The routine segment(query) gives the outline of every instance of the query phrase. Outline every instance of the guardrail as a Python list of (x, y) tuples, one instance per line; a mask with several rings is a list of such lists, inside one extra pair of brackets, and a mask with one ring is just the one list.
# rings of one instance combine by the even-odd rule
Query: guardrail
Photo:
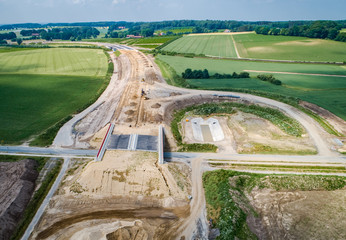
[(113, 131), (114, 127), (114, 124), (110, 124), (110, 125), (107, 131), (105, 138), (104, 138), (98, 153), (95, 160), (97, 161), (101, 161), (104, 155), (106, 148), (109, 137)]

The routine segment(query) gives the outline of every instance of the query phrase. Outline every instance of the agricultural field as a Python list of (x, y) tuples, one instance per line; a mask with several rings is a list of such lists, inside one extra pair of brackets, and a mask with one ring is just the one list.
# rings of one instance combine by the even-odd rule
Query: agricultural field
[(226, 34), (228, 35), (188, 35), (176, 40), (163, 48), (162, 50), (180, 53), (186, 53), (203, 54), (208, 56), (225, 57), (237, 57), (232, 38), (232, 35)]
[(276, 60), (316, 61), (337, 62), (341, 62), (346, 61), (346, 43), (328, 40), (312, 39), (303, 37), (260, 35), (252, 32), (243, 34), (194, 34), (185, 36), (175, 41), (163, 48), (162, 50), (180, 53), (185, 53), (204, 54), (209, 56), (235, 58), (237, 57), (235, 50), (236, 47), (241, 58), (267, 59)]
[(132, 44), (162, 44), (175, 38), (177, 37), (173, 36), (161, 36), (159, 37), (152, 37), (136, 39), (133, 39), (133, 42), (129, 43)]
[(160, 34), (158, 33), (163, 33), (172, 32), (174, 34), (178, 34), (191, 33), (192, 31), (192, 27), (175, 27), (177, 28), (172, 28), (156, 30), (155, 33)]
[(98, 37), (96, 38), (102, 38), (106, 36), (104, 35), (106, 35), (108, 31), (108, 27), (96, 27), (96, 28), (100, 33)]
[(34, 135), (39, 134), (69, 115), (74, 113), (82, 108), (98, 95), (106, 80), (107, 66), (107, 58), (103, 51), (98, 49), (64, 48), (49, 48), (47, 49), (21, 49), (5, 50), (1, 49), (0, 54), (0, 137), (1, 143), (12, 144), (27, 140)]
[(245, 58), (264, 59), (287, 60), (310, 61), (342, 62), (346, 60), (346, 43), (329, 40), (314, 39), (303, 37), (284, 36), (260, 35), (253, 33), (243, 34), (234, 35), (234, 38), (240, 57)]
[(84, 41), (89, 42), (95, 42), (112, 43), (116, 43), (129, 45), (134, 46), (149, 48), (155, 48), (165, 43), (166, 42), (176, 38), (176, 36), (158, 36), (156, 37), (152, 37), (136, 39), (128, 38), (111, 38), (93, 39), (91, 40), (87, 39)]
[(252, 78), (246, 79), (192, 79), (186, 81), (191, 85), (203, 89), (230, 89), (249, 89), (280, 94), (287, 96), (297, 97), (301, 99), (318, 105), (332, 112), (346, 121), (346, 105), (344, 100), (346, 93), (346, 77), (328, 76), (302, 75), (305, 74), (346, 75), (346, 67), (341, 65), (304, 64), (290, 63), (273, 63), (235, 60), (222, 60), (199, 58), (187, 58), (175, 56), (165, 56), (161, 55), (157, 58), (167, 63), (180, 75), (186, 68), (197, 69), (208, 69), (210, 75), (217, 73), (225, 73), (232, 74), (234, 71), (238, 73), (245, 70), (276, 72), (282, 72), (299, 73), (293, 74), (271, 73), (278, 79), (282, 81), (283, 85), (279, 86), (265, 82), (255, 78), (258, 74), (264, 73), (249, 72)]

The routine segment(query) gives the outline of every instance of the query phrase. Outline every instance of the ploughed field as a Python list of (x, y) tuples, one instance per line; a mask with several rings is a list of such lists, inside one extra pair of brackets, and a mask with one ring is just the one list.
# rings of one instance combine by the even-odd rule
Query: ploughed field
[[(344, 100), (346, 93), (346, 77), (340, 77), (346, 74), (346, 65), (309, 64), (289, 63), (277, 63), (231, 60), (225, 60), (198, 58), (188, 58), (176, 56), (169, 56), (159, 55), (158, 59), (167, 63), (180, 75), (186, 68), (197, 69), (208, 69), (210, 75), (217, 73), (225, 73), (232, 74), (234, 71), (238, 73), (247, 70), (257, 71), (259, 72), (250, 72), (251, 78), (239, 79), (188, 79), (187, 82), (192, 86), (203, 89), (227, 90), (244, 89), (248, 89), (285, 95), (288, 96), (298, 97), (303, 100), (316, 104), (330, 111), (345, 120), (346, 118), (346, 104)], [(255, 77), (259, 74), (272, 74), (284, 84), (279, 86), (266, 82), (260, 80)], [(341, 75), (339, 76), (331, 76), (303, 75), (308, 74)], [(298, 73), (296, 74), (286, 74), (288, 73)], [(285, 73), (276, 73), (278, 72), (287, 72)], [(259, 71), (266, 71), (265, 73)]]
[(105, 82), (108, 65), (106, 56), (102, 50), (95, 49), (65, 48), (29, 49), (25, 48), (21, 49), (7, 49), (1, 48), (0, 53), (0, 138), (1, 143), (10, 144), (15, 144), (28, 139), (34, 135), (38, 135), (67, 116), (74, 113), (84, 107), (97, 93)]

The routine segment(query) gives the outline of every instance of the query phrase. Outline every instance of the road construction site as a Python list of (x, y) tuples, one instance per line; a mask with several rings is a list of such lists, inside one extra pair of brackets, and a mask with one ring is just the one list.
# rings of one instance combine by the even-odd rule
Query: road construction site
[[(320, 165), (337, 164), (344, 167), (346, 160), (336, 151), (339, 147), (334, 137), (324, 131), (321, 126), (307, 115), (288, 105), (274, 100), (242, 93), (236, 93), (183, 89), (167, 85), (152, 57), (133, 49), (109, 45), (122, 53), (117, 57), (111, 52), (111, 57), (114, 64), (114, 72), (108, 87), (95, 103), (72, 119), (61, 128), (54, 141), (52, 148), (32, 150), (32, 154), (41, 154), (68, 155), (72, 159), (59, 187), (33, 231), (30, 239), (120, 239), (138, 239), (130, 236), (140, 235), (139, 239), (207, 239), (209, 230), (206, 215), (206, 206), (202, 181), (203, 171), (229, 167), (220, 165), (212, 167), (208, 162), (224, 163), (224, 159), (232, 162), (289, 162), (299, 167), (315, 163)], [(305, 130), (305, 134), (299, 138), (288, 136), (270, 122), (250, 114), (239, 112), (232, 115), (194, 118), (181, 122), (181, 131), (185, 143), (212, 143), (218, 146), (219, 153), (168, 153), (165, 164), (158, 164), (159, 125), (164, 126), (165, 144), (171, 152), (178, 149), (170, 127), (174, 111), (190, 106), (210, 102), (225, 102), (223, 101), (257, 104), (278, 109), (299, 122)], [(266, 143), (280, 151), (294, 150), (315, 151), (316, 156), (252, 155), (253, 146)], [(84, 156), (95, 156), (99, 148), (105, 144), (105, 153), (101, 160), (96, 162)], [(103, 142), (110, 125), (115, 125), (107, 142)], [(13, 148), (14, 154), (29, 151), (31, 148)], [(346, 124), (338, 122), (338, 128), (346, 129)], [(12, 148), (0, 148), (4, 152), (10, 152)], [(239, 97), (223, 97), (231, 95)]]

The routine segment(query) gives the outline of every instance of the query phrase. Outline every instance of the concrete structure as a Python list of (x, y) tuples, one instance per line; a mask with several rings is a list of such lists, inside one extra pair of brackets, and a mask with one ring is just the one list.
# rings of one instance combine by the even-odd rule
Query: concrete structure
[(191, 120), (191, 121), (193, 133), (195, 140), (203, 142), (209, 142), (222, 141), (224, 138), (224, 134), (218, 120), (213, 118), (208, 118), (210, 119), (205, 120), (201, 118), (195, 118)]
[(108, 142), (109, 139), (111, 134), (112, 133), (114, 128), (114, 124), (110, 124), (109, 128), (108, 129), (105, 137), (100, 148), (95, 160), (97, 161), (101, 161), (105, 152)]
[(159, 127), (158, 145), (158, 158), (159, 164), (163, 164), (164, 162), (164, 132), (163, 127), (161, 124)]

